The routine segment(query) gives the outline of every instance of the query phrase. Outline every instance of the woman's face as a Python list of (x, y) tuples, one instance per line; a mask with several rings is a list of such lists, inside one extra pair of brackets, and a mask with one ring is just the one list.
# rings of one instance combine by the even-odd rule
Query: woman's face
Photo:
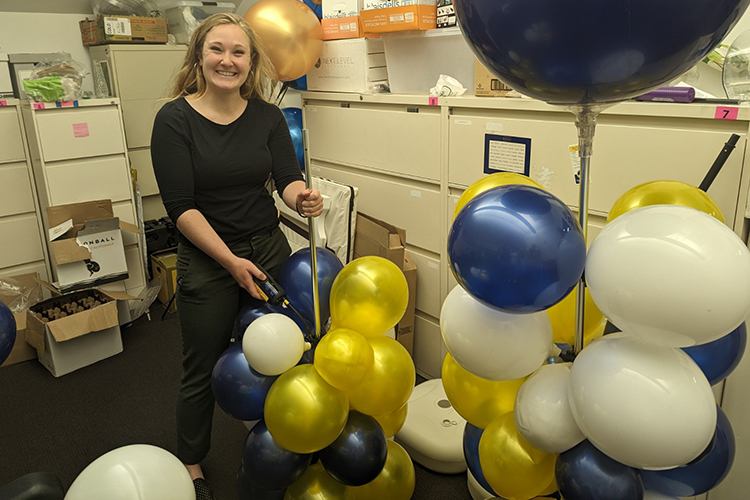
[(211, 29), (206, 36), (199, 64), (201, 65), (207, 88), (207, 92), (227, 93), (238, 92), (240, 87), (246, 82), (251, 68), (250, 47), (248, 38), (242, 28), (234, 24), (221, 24)]

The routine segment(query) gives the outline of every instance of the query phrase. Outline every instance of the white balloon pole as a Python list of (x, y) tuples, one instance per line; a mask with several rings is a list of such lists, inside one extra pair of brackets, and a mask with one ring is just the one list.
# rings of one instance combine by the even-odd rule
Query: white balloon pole
[[(315, 224), (315, 218), (311, 216), (308, 220), (309, 241), (311, 262), (311, 277), (312, 283), (315, 338), (319, 339), (321, 335), (320, 314), (320, 302), (317, 275), (316, 239)], [(303, 128), (302, 131), (306, 187), (312, 190), (312, 178), (308, 148), (309, 141), (307, 129)]]

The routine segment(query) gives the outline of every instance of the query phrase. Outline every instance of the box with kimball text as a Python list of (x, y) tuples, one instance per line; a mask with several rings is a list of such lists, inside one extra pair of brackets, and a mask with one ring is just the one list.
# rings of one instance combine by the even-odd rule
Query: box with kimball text
[(112, 203), (109, 199), (49, 207), (47, 209), (50, 245), (53, 256), (54, 268), (57, 281), (56, 286), (63, 292), (72, 291), (122, 280), (128, 278), (128, 271), (122, 234), (123, 230), (137, 233), (141, 232), (136, 226), (120, 220), (113, 215)]

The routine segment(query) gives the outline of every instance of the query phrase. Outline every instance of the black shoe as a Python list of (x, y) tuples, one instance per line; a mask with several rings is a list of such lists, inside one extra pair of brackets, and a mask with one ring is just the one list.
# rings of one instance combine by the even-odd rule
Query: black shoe
[(208, 485), (204, 478), (198, 478), (193, 480), (196, 496), (196, 500), (215, 500)]

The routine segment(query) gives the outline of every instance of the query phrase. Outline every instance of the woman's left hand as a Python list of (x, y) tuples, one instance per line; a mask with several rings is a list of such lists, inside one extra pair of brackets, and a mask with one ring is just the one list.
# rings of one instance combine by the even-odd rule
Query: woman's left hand
[(312, 189), (305, 189), (297, 194), (295, 203), (296, 203), (297, 212), (304, 217), (318, 217), (323, 211), (323, 198), (318, 190)]

